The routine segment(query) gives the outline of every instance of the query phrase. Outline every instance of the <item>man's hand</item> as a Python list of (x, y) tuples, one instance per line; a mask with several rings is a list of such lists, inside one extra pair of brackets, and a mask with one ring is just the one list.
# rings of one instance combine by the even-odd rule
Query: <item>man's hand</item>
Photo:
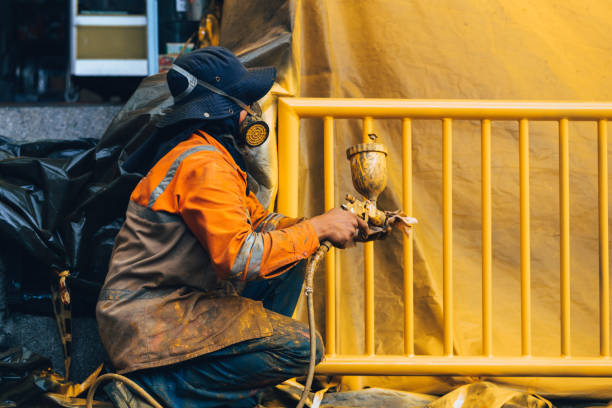
[(341, 248), (345, 248), (353, 245), (358, 236), (368, 236), (370, 232), (367, 223), (363, 220), (350, 212), (337, 208), (335, 208), (325, 213), (314, 217), (309, 220), (316, 231), (319, 241), (329, 240), (335, 247)]

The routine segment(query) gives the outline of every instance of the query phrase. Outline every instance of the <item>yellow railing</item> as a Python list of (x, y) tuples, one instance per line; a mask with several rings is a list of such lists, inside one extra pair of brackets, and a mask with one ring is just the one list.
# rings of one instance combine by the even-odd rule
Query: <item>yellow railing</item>
[[(292, 216), (298, 216), (298, 169), (299, 129), (301, 118), (324, 118), (324, 189), (325, 211), (334, 207), (334, 118), (363, 118), (363, 138), (366, 143), (375, 118), (399, 119), (402, 123), (402, 195), (404, 212), (412, 216), (412, 119), (439, 119), (442, 123), (443, 255), (443, 356), (414, 355), (414, 334), (412, 237), (404, 238), (403, 248), (404, 296), (404, 355), (374, 355), (374, 282), (373, 243), (366, 243), (364, 250), (365, 353), (361, 355), (342, 355), (336, 351), (336, 286), (335, 253), (331, 249), (326, 259), (326, 315), (325, 328), (326, 358), (318, 367), (318, 372), (328, 374), (367, 375), (478, 375), (501, 376), (612, 376), (612, 361), (610, 357), (610, 301), (609, 286), (607, 121), (612, 118), (612, 103), (576, 103), (497, 101), (362, 99), (279, 98), (278, 110), (279, 191), (277, 204), (279, 212)], [(529, 120), (538, 121), (557, 121), (559, 126), (560, 246), (561, 355), (557, 357), (537, 357), (532, 355), (531, 323), (529, 177)], [(594, 121), (598, 122), (600, 297), (600, 357), (572, 358), (570, 347), (570, 271), (569, 156), (568, 121)], [(453, 356), (452, 185), (452, 132), (454, 119), (481, 120), (482, 210), (482, 332), (483, 356)], [(491, 189), (491, 120), (511, 120), (519, 122), (520, 236), (521, 323), (521, 357), (494, 357), (492, 347), (492, 238)]]

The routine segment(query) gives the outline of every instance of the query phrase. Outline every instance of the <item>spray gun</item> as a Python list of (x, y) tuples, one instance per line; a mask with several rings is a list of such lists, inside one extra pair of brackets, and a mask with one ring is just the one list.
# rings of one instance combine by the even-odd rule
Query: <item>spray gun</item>
[(346, 151), (350, 165), (353, 184), (355, 188), (364, 198), (362, 201), (349, 194), (345, 195), (347, 203), (341, 205), (342, 208), (353, 213), (361, 218), (365, 221), (373, 228), (383, 228), (388, 226), (388, 221), (387, 216), (384, 211), (379, 210), (376, 205), (376, 201), (380, 193), (385, 189), (387, 182), (387, 170), (386, 161), (387, 151), (384, 145), (379, 143), (375, 143), (376, 137), (375, 133), (368, 135), (373, 142), (358, 144), (349, 148)]
[[(378, 137), (374, 134), (368, 134), (372, 142), (354, 145), (347, 150), (347, 158), (350, 162), (352, 181), (355, 188), (364, 198), (360, 200), (349, 194), (346, 195), (346, 203), (342, 204), (341, 208), (354, 214), (366, 221), (371, 233), (366, 237), (359, 237), (360, 240), (365, 241), (384, 238), (391, 225), (397, 226), (408, 235), (411, 229), (417, 222), (416, 218), (409, 217), (399, 211), (384, 211), (377, 208), (376, 201), (378, 197), (386, 187), (387, 181), (387, 167), (386, 162), (387, 150), (383, 144), (375, 142)], [(310, 359), (307, 377), (303, 392), (297, 408), (302, 408), (305, 402), (311, 387), (314, 374), (316, 350), (313, 297), (313, 282), (314, 272), (327, 251), (331, 248), (331, 242), (323, 241), (321, 245), (308, 261), (305, 271), (305, 292), (307, 299), (308, 318), (310, 331)]]
[(399, 211), (383, 211), (377, 208), (376, 201), (378, 197), (386, 187), (387, 181), (387, 169), (386, 162), (387, 150), (383, 144), (375, 142), (378, 137), (374, 134), (368, 134), (372, 142), (355, 145), (347, 149), (347, 158), (350, 163), (352, 179), (354, 187), (365, 198), (361, 201), (348, 193), (345, 198), (347, 203), (341, 205), (342, 208), (355, 214), (368, 223), (371, 233), (367, 240), (383, 238), (391, 225), (399, 226), (407, 235), (412, 227), (418, 221), (414, 218), (406, 216)]

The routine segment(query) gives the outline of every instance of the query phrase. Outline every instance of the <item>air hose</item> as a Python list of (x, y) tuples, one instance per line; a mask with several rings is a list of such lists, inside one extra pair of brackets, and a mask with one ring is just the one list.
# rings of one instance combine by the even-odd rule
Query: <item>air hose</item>
[(98, 377), (89, 390), (86, 401), (86, 408), (92, 408), (94, 395), (98, 387), (102, 382), (110, 380), (116, 380), (121, 382), (127, 385), (148, 403), (155, 408), (165, 408), (156, 401), (156, 400), (141, 387), (133, 381), (126, 377), (121, 375), (112, 373), (108, 373)]
[[(308, 395), (313, 381), (316, 358), (316, 336), (313, 297), (313, 283), (314, 273), (323, 257), (331, 247), (330, 241), (323, 241), (320, 246), (308, 260), (305, 270), (305, 294), (307, 299), (307, 303), (310, 344), (310, 358), (306, 382), (299, 402), (296, 408), (302, 408)], [(99, 385), (104, 381), (115, 380), (122, 382), (128, 386), (147, 402), (155, 408), (163, 408), (156, 400), (141, 387), (133, 381), (126, 377), (118, 374), (110, 373), (99, 376), (91, 386), (87, 395), (86, 404), (86, 408), (92, 408), (94, 395)]]
[(307, 303), (310, 344), (310, 358), (306, 382), (299, 402), (296, 408), (301, 408), (303, 407), (310, 390), (313, 381), (316, 358), (316, 336), (313, 297), (313, 283), (314, 273), (323, 257), (331, 247), (331, 243), (328, 241), (323, 241), (320, 246), (308, 260), (305, 270), (305, 294), (307, 299)]

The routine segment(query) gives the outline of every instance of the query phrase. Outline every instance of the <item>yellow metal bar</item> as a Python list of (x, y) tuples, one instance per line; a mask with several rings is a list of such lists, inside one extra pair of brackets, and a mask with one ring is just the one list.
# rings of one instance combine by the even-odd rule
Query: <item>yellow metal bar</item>
[(298, 176), (299, 122), (300, 118), (294, 109), (287, 103), (288, 99), (278, 101), (278, 154), (279, 176), (278, 182), (279, 186), (277, 202), (277, 208), (279, 212), (290, 217), (298, 217)]
[(491, 198), (491, 121), (485, 118), (481, 123), (481, 169), (482, 179), (481, 183), (482, 221), (482, 313), (483, 325), (482, 329), (483, 347), (483, 355), (488, 356), (492, 356), (492, 221)]
[(302, 117), (322, 117), (328, 115), (337, 118), (361, 118), (368, 116), (379, 118), (400, 118), (409, 117), (413, 119), (422, 118), (439, 119), (445, 117), (451, 117), (455, 119), (472, 119), (479, 120), (486, 117), (492, 120), (514, 120), (521, 118), (532, 120), (558, 120), (561, 116), (573, 120), (598, 120), (602, 118), (612, 119), (612, 103), (588, 102), (540, 102), (518, 101), (488, 100), (424, 100), (402, 99), (371, 99), (349, 98), (280, 98), (279, 100), (290, 106)]
[(519, 122), (519, 137), (520, 209), (520, 261), (521, 283), (521, 347), (522, 355), (527, 356), (531, 355), (531, 303), (530, 270), (530, 212), (529, 167), (529, 137), (528, 120), (522, 118)]
[(570, 356), (570, 279), (570, 234), (569, 179), (569, 160), (568, 119), (564, 118), (559, 121), (559, 143), (560, 187), (560, 270), (561, 306), (561, 356)]
[[(404, 354), (410, 356), (414, 354), (414, 305), (413, 282), (413, 233), (408, 236), (403, 235), (403, 262), (404, 284)], [(412, 124), (411, 119), (405, 118), (402, 121), (402, 183), (403, 187), (402, 206), (404, 213), (409, 216), (413, 216), (412, 193), (413, 195), (412, 176)]]
[(369, 138), (369, 134), (373, 133), (373, 119), (371, 116), (367, 116), (363, 118), (362, 137), (362, 143), (369, 143), (373, 141)]
[(328, 375), (354, 374), (359, 375), (429, 375), (460, 376), (541, 376), (564, 377), (612, 377), (612, 365), (609, 358), (574, 358), (516, 357), (492, 358), (481, 356), (456, 356), (452, 357), (432, 356), (415, 356), (391, 355), (368, 357), (358, 356), (345, 356), (327, 359), (317, 366), (317, 373)]
[(599, 194), (599, 214), (600, 274), (600, 356), (610, 356), (610, 304), (609, 281), (609, 244), (608, 221), (608, 165), (607, 120), (603, 119), (598, 122), (598, 132)]
[(446, 117), (443, 121), (443, 157), (442, 161), (443, 167), (443, 302), (444, 324), (444, 354), (450, 357), (453, 353), (453, 293), (452, 270), (452, 120)]
[[(411, 152), (411, 118), (443, 118), (443, 260), (444, 356), (414, 356), (414, 328), (412, 252), (412, 240), (404, 241), (404, 263), (405, 325), (404, 356), (374, 356), (374, 280), (373, 251), (370, 243), (364, 250), (365, 276), (365, 355), (343, 356), (338, 354), (336, 331), (337, 303), (326, 303), (332, 324), (326, 321), (327, 358), (317, 369), (322, 374), (382, 375), (467, 375), (512, 376), (612, 376), (610, 360), (609, 259), (608, 240), (607, 119), (612, 118), (612, 103), (573, 103), (494, 101), (448, 101), (329, 99), (307, 98), (297, 99), (279, 98), (279, 177), (278, 210), (290, 216), (297, 216), (298, 200), (298, 135), (300, 117), (324, 116), (325, 209), (334, 205), (333, 168), (333, 117), (363, 117), (363, 140), (368, 143), (374, 118), (402, 118), (402, 150), (403, 210), (412, 215)], [(559, 120), (560, 203), (561, 358), (531, 357), (529, 241), (529, 143), (528, 120)], [(482, 119), (482, 164), (483, 316), (483, 357), (453, 357), (452, 190), (452, 123), (451, 119)], [(492, 357), (491, 306), (491, 237), (490, 186), (491, 182), (490, 119), (519, 119), (519, 131), (521, 211), (521, 257), (522, 351), (525, 356), (508, 358)], [(570, 308), (569, 137), (568, 120), (598, 120), (599, 161), (600, 307), (600, 358), (570, 358)], [(337, 277), (328, 273), (335, 270), (333, 263), (327, 259), (328, 298), (337, 300)]]
[[(375, 351), (374, 342), (374, 253), (373, 242), (366, 242), (364, 245), (364, 263), (365, 309), (365, 354), (370, 355), (374, 355)], [(373, 132), (373, 118), (369, 116), (363, 119), (363, 124), (362, 143), (372, 142), (368, 135)]]
[[(335, 249), (331, 248), (326, 255), (325, 264), (326, 286), (326, 313), (325, 318), (326, 326), (326, 351), (328, 355), (334, 355), (336, 352), (336, 317), (337, 313), (336, 308), (336, 286)], [(335, 207), (334, 181), (334, 122), (333, 117), (327, 116), (324, 119), (324, 202), (325, 212)]]

